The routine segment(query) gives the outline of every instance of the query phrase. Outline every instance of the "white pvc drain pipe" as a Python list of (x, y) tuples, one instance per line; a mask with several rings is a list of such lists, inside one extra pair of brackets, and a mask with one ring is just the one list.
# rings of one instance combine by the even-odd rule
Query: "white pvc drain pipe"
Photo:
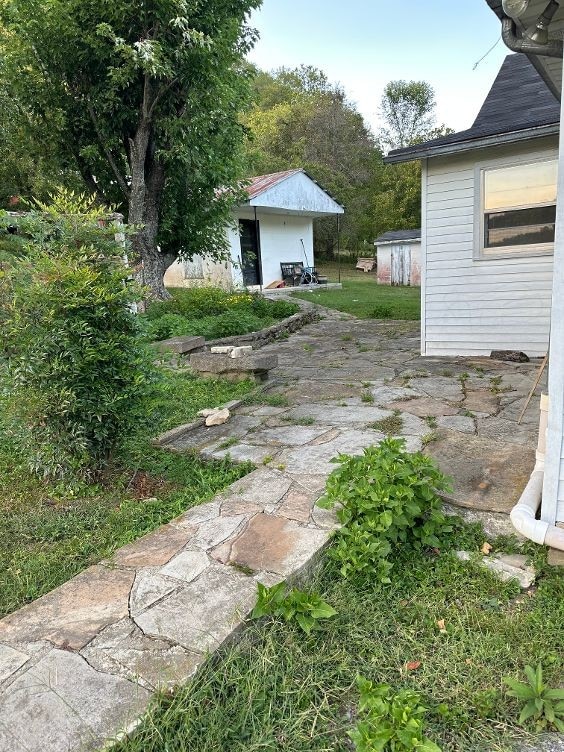
[(543, 486), (546, 444), (546, 433), (548, 418), (549, 399), (547, 395), (542, 395), (538, 445), (536, 455), (536, 463), (530, 478), (518, 502), (510, 514), (511, 521), (516, 530), (524, 536), (538, 544), (547, 546), (564, 551), (564, 530), (536, 518), (537, 513), (541, 503)]

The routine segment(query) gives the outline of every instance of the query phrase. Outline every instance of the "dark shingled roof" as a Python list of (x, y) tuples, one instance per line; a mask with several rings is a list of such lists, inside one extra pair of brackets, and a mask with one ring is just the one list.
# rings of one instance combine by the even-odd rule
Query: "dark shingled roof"
[(380, 243), (406, 240), (416, 240), (421, 239), (421, 229), (412, 229), (408, 230), (390, 231), (378, 237), (375, 242), (376, 244)]
[(506, 142), (521, 140), (533, 129), (541, 129), (536, 135), (543, 135), (557, 132), (560, 120), (560, 105), (528, 58), (521, 54), (510, 54), (506, 58), (494, 83), (474, 123), (470, 129), (399, 150), (390, 151), (385, 160), (390, 162), (407, 161), (442, 153), (451, 153), (482, 145), (480, 141), (497, 137)]

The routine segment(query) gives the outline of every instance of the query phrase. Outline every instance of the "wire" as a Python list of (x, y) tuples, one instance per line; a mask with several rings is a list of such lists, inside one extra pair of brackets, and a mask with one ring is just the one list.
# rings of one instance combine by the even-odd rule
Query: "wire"
[(495, 43), (494, 43), (490, 49), (476, 62), (473, 67), (473, 71), (475, 71), (485, 58), (489, 56), (490, 54), (497, 46), (502, 39), (501, 34)]

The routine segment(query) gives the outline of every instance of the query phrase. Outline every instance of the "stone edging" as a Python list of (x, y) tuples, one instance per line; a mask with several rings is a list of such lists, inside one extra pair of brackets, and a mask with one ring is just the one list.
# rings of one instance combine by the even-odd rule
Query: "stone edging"
[[(166, 448), (168, 445), (194, 430), (204, 425), (206, 419), (202, 417), (195, 420), (189, 423), (178, 426), (159, 435), (151, 442), (153, 446), (158, 447)], [(230, 401), (217, 408), (221, 410), (227, 409), (231, 412), (240, 407), (250, 398), (253, 398), (269, 391), (278, 385), (278, 381), (273, 380), (266, 384), (263, 384), (252, 390), (244, 397), (237, 400)]]
[(243, 335), (239, 335), (231, 336), (210, 341), (206, 341), (206, 348), (226, 345), (249, 344), (253, 344), (260, 348), (275, 341), (286, 334), (289, 334), (297, 331), (308, 324), (315, 322), (320, 318), (319, 313), (315, 309), (309, 310), (301, 311), (271, 326), (261, 330)]

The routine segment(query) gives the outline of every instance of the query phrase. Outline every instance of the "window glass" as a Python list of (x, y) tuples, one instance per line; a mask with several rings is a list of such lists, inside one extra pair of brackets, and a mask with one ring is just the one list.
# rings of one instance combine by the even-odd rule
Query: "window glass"
[(549, 245), (554, 243), (555, 227), (558, 161), (553, 160), (504, 168), (485, 170), (484, 178), (484, 250), (490, 249), (524, 247), (535, 245)]

